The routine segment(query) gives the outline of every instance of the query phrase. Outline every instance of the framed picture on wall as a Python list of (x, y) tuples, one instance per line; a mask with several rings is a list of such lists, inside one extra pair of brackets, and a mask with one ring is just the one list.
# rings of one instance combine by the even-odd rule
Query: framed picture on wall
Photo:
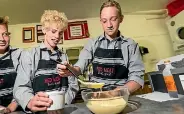
[(64, 33), (64, 39), (66, 40), (81, 39), (85, 38), (89, 38), (90, 35), (89, 34), (87, 21), (77, 21), (73, 22), (69, 22), (68, 24), (68, 27), (66, 31)]
[(28, 43), (36, 41), (35, 40), (35, 28), (33, 27), (24, 27), (22, 30), (22, 39), (23, 43)]
[(44, 39), (44, 33), (42, 31), (42, 26), (40, 25), (36, 25), (37, 33), (36, 31), (37, 37), (37, 43), (41, 43)]
[[(42, 31), (42, 25), (36, 25), (37, 32), (36, 30), (37, 38), (37, 43), (40, 43), (44, 41), (44, 33)], [(62, 44), (63, 42), (63, 38), (62, 38), (58, 44)]]

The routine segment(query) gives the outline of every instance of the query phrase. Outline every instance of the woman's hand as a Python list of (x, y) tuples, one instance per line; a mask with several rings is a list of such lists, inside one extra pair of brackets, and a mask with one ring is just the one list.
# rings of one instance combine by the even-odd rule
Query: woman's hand
[(60, 76), (63, 77), (71, 76), (72, 74), (71, 73), (67, 68), (68, 66), (71, 70), (72, 68), (72, 66), (66, 61), (64, 62), (62, 63), (64, 64), (57, 64), (57, 71)]
[(80, 68), (76, 66), (73, 66), (66, 61), (64, 61), (63, 64), (57, 64), (57, 70), (58, 74), (62, 77), (73, 76), (73, 74), (67, 69), (70, 69), (74, 74), (78, 76), (79, 75), (81, 74)]
[(43, 111), (47, 110), (47, 108), (51, 106), (53, 102), (49, 97), (50, 96), (43, 92), (38, 92), (29, 102), (27, 106), (27, 108), (31, 110), (32, 112)]

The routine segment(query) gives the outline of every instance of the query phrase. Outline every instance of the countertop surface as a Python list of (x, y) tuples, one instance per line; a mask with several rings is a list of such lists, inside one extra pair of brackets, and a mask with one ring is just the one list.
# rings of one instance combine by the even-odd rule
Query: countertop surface
[[(138, 109), (137, 110), (133, 109), (130, 107), (127, 108), (129, 113), (127, 114), (184, 114), (184, 98), (182, 98), (178, 100), (169, 101), (163, 102), (158, 102), (145, 99), (141, 98), (140, 98), (133, 96), (134, 97), (130, 97), (130, 101), (136, 101), (133, 103), (137, 103), (138, 105), (137, 104)], [(37, 114), (92, 114), (87, 108), (84, 103), (78, 103), (76, 104), (72, 104), (65, 107), (64, 110), (60, 110), (52, 112), (41, 112)], [(11, 114), (26, 114), (23, 112), (15, 112)], [(122, 113), (125, 114), (126, 112)], [(130, 103), (131, 105), (131, 102)]]

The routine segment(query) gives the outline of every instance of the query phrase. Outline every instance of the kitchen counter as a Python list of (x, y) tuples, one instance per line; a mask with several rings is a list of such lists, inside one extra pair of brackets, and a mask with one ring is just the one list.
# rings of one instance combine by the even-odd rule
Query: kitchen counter
[[(145, 99), (141, 98), (139, 98), (134, 96), (130, 98), (130, 101), (135, 101), (140, 104), (140, 108), (139, 106), (138, 109), (128, 113), (129, 114), (184, 114), (184, 98), (180, 99), (181, 100), (177, 100), (162, 102), (158, 102)], [(78, 103), (74, 104), (71, 105), (67, 106), (66, 106), (64, 110), (55, 112), (54, 114), (92, 114), (87, 108), (84, 103)], [(22, 112), (15, 112), (11, 114), (25, 114)], [(44, 113), (39, 113), (42, 114), (48, 114), (50, 113), (46, 113), (42, 112)], [(52, 112), (49, 114), (53, 114)]]
[(163, 102), (158, 102), (145, 99), (136, 97), (132, 97), (132, 99), (140, 102), (141, 104), (140, 108), (132, 112), (128, 113), (129, 114), (184, 114), (184, 98), (182, 98), (178, 100), (169, 101)]

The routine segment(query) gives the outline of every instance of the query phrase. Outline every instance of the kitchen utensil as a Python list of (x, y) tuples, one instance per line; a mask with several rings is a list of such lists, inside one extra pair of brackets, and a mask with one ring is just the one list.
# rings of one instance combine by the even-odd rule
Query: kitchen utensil
[[(66, 67), (77, 79), (80, 83), (88, 88), (102, 88), (105, 84), (106, 83), (102, 83), (88, 82), (83, 81), (72, 71), (73, 70), (69, 68), (69, 67), (65, 65), (66, 66)], [(64, 65), (63, 63), (58, 61), (51, 58), (51, 60), (59, 64), (60, 64)]]

